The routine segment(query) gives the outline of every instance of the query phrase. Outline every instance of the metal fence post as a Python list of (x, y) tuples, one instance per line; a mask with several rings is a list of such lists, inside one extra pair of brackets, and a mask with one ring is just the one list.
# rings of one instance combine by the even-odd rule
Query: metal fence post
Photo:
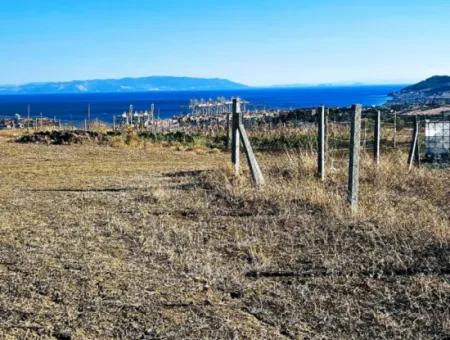
[(351, 129), (350, 152), (349, 164), (348, 185), (348, 201), (350, 204), (353, 211), (357, 211), (358, 207), (359, 181), (360, 150), (361, 134), (361, 120), (362, 106), (359, 104), (352, 106), (353, 116), (352, 114)]

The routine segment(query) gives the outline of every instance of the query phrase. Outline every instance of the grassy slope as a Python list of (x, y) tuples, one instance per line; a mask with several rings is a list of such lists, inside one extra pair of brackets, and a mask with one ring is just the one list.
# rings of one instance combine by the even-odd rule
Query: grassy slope
[(0, 138), (0, 215), (0, 337), (42, 337), (107, 338), (190, 338), (208, 337), (279, 338), (325, 337), (333, 338), (412, 337), (443, 337), (450, 332), (449, 235), (449, 171), (419, 169), (407, 174), (404, 166), (406, 154), (394, 153), (385, 157), (377, 173), (365, 157), (362, 175), (361, 214), (351, 217), (344, 201), (345, 183), (345, 161), (336, 158), (330, 165), (329, 179), (322, 185), (314, 176), (315, 155), (294, 153), (259, 156), (268, 184), (264, 191), (255, 193), (245, 176), (235, 178), (227, 167), (228, 155), (220, 153), (185, 151), (151, 145), (136, 147), (16, 145)]

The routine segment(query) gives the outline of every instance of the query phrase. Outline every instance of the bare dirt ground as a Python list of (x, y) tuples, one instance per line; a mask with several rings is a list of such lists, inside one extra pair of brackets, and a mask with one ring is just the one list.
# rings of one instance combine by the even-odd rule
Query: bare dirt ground
[(450, 174), (448, 170), (418, 169), (409, 174), (403, 165), (406, 156), (399, 152), (385, 157), (379, 169), (375, 170), (368, 159), (364, 160), (361, 184), (361, 212), (352, 217), (345, 203), (345, 161), (332, 161), (327, 182), (321, 184), (314, 176), (314, 154), (258, 154), (268, 185), (262, 192), (254, 192), (246, 175), (237, 178), (230, 173), (227, 153), (148, 145), (115, 148), (93, 145), (52, 146), (16, 144), (0, 137), (0, 338), (33, 338), (86, 339), (121, 338), (140, 339), (221, 338), (277, 339), (314, 338), (448, 338), (450, 334), (450, 263), (449, 230)]

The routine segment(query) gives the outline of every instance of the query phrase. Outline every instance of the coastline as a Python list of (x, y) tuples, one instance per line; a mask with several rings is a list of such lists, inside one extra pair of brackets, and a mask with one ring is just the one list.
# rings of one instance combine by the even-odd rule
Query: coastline
[(0, 95), (0, 117), (13, 116), (17, 113), (23, 116), (27, 115), (28, 104), (30, 106), (31, 116), (40, 116), (41, 111), (43, 116), (80, 123), (87, 118), (89, 104), (91, 108), (91, 118), (111, 123), (113, 115), (119, 115), (128, 110), (129, 105), (133, 105), (135, 109), (144, 111), (149, 109), (151, 104), (155, 104), (155, 112), (163, 119), (190, 112), (188, 107), (190, 99), (205, 99), (223, 97), (229, 98), (239, 96), (250, 102), (249, 110), (269, 110), (314, 107), (325, 105), (335, 107), (349, 106), (355, 103), (360, 103), (365, 106), (382, 105), (390, 99), (387, 94), (399, 89), (404, 85), (372, 85), (370, 86), (349, 86), (286, 88), (252, 88), (241, 90), (203, 91), (175, 91), (163, 92), (80, 94), (14, 95)]

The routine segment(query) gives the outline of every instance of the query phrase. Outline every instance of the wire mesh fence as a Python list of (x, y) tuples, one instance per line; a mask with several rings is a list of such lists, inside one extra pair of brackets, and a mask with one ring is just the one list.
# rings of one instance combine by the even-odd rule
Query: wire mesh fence
[(425, 124), (425, 158), (429, 161), (450, 161), (450, 121), (427, 121)]
[[(318, 146), (318, 109), (304, 108), (287, 111), (267, 111), (263, 113), (244, 112), (243, 123), (249, 134), (250, 141), (256, 150), (270, 150), (299, 149), (316, 151)], [(38, 116), (31, 116), (23, 118), (0, 116), (0, 128), (21, 128), (29, 130), (52, 129), (73, 130), (77, 129), (88, 130), (100, 127), (119, 130), (134, 128), (141, 132), (157, 134), (172, 133), (176, 132), (186, 134), (202, 134), (225, 143), (227, 131), (227, 114), (198, 117), (179, 117), (163, 120), (155, 120), (151, 126), (133, 125), (121, 125), (118, 120), (116, 125), (95, 120), (76, 121)], [(366, 152), (372, 152), (377, 145), (376, 136), (376, 115), (379, 108), (381, 112), (380, 153), (387, 152), (393, 150), (409, 150), (414, 129), (414, 117), (410, 116), (399, 115), (381, 107), (363, 109), (361, 123), (361, 151)], [(445, 120), (441, 115), (427, 122), (423, 117), (419, 133), (419, 149), (424, 160), (429, 161), (449, 160), (449, 119)], [(350, 136), (351, 108), (326, 108), (326, 151), (329, 158), (347, 153), (350, 145)]]

